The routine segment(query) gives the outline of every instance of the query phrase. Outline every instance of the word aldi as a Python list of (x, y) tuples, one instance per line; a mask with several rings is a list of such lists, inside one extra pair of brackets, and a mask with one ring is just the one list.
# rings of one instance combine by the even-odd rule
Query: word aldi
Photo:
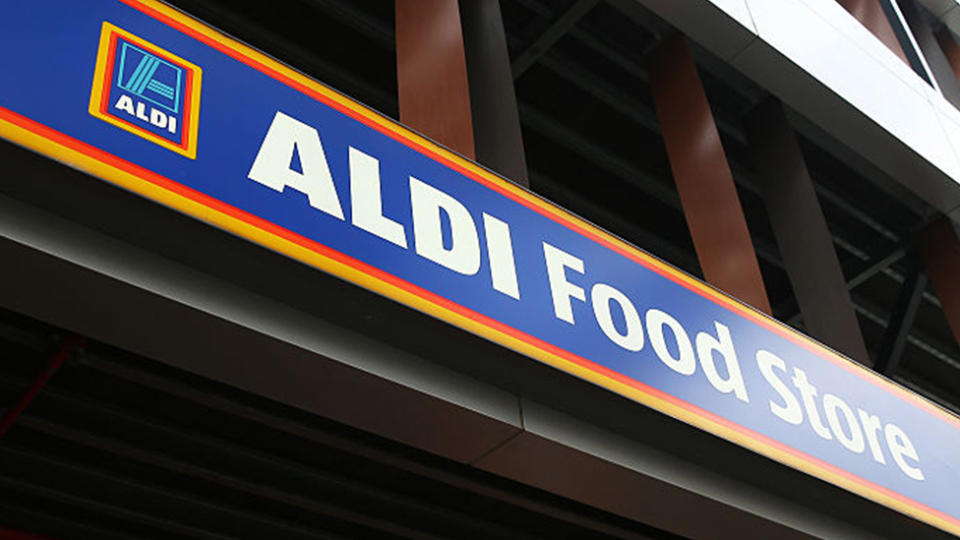
[(196, 149), (201, 78), (202, 69), (185, 60), (109, 23), (103, 22), (89, 109), (92, 115), (159, 145), (195, 159)]
[(1, 136), (443, 320), (757, 452), (951, 532), (960, 534), (960, 466), (960, 419), (614, 237), (261, 54), (153, 0), (36, 0), (5, 5), (0, 22), (0, 45), (19, 54), (4, 56), (4, 70), (32, 83), (0, 85), (0, 132)]

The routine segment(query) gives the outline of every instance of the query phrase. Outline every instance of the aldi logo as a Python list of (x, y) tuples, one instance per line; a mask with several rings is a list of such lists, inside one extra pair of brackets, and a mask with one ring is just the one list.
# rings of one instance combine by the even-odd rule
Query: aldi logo
[(197, 132), (202, 70), (197, 66), (161, 48), (131, 34), (105, 21), (101, 35), (89, 111), (92, 115), (127, 131), (192, 159), (196, 157)]

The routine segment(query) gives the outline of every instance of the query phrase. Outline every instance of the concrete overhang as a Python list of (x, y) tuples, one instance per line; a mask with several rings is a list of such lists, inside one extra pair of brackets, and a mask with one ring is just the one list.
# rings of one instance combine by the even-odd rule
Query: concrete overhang
[[(960, 112), (937, 91), (917, 75), (834, 0), (636, 0), (783, 101), (801, 116), (931, 205), (960, 221)], [(956, 0), (926, 0), (946, 14), (960, 21)]]

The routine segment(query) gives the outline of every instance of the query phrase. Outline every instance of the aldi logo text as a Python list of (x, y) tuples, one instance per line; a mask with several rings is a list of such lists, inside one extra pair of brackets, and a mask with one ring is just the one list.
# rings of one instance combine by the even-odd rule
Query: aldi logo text
[(173, 54), (108, 23), (103, 23), (90, 106), (90, 114), (131, 133), (192, 159), (196, 157), (196, 149), (201, 73), (201, 68)]

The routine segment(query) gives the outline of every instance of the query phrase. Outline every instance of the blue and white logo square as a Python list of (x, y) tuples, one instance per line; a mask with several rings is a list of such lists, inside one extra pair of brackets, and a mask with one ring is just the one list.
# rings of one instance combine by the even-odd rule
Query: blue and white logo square
[[(160, 129), (165, 129), (170, 133), (177, 133), (178, 116), (181, 110), (181, 101), (185, 79), (185, 70), (129, 43), (121, 41), (118, 53), (119, 61), (117, 86), (130, 94), (124, 101), (129, 112), (137, 113), (136, 108), (146, 109), (146, 101), (150, 106), (149, 123)], [(138, 102), (132, 101), (139, 98)]]
[(195, 157), (201, 69), (171, 53), (108, 23), (104, 23), (90, 108), (91, 114), (123, 129), (189, 157)]

